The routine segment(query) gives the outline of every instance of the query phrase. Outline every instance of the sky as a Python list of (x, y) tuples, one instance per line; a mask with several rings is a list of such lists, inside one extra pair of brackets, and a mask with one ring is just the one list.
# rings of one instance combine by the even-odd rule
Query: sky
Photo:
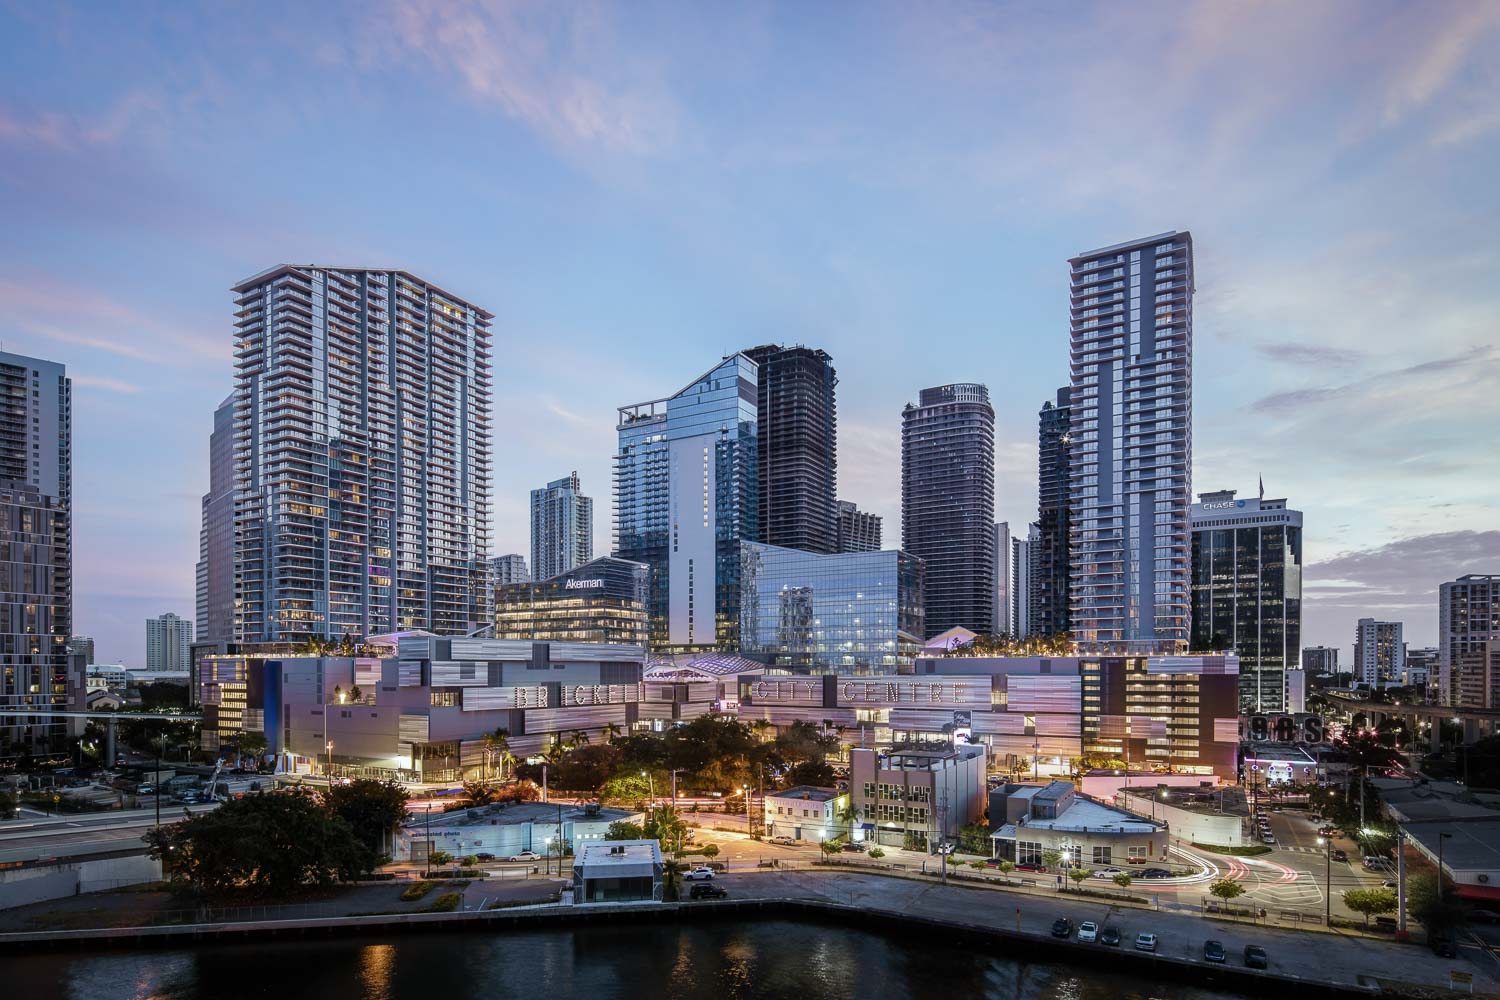
[(1412, 646), (1436, 643), (1436, 583), (1500, 566), (1500, 2), (1027, 3), (572, 3), (435, 0), (247, 4), (0, 2), (0, 342), (5, 350), (65, 362), (74, 380), (75, 630), (95, 637), (98, 661), (142, 662), (145, 618), (171, 609), (190, 618), (212, 408), (231, 390), (232, 284), (279, 262), (405, 268), (495, 312), (495, 551), (528, 552), (527, 491), (576, 469), (596, 503), (596, 553), (607, 552), (616, 407), (672, 394), (728, 352), (767, 342), (816, 345), (832, 354), (839, 376), (839, 496), (883, 515), (886, 545), (899, 543), (899, 413), (924, 385), (983, 381), (996, 404), (996, 516), (1018, 527), (1035, 518), (1036, 411), (1067, 379), (1067, 258), (1085, 250), (1176, 228), (1195, 235), (1194, 488), (1283, 497), (1306, 514), (1305, 643), (1349, 647), (1358, 616), (1404, 619)]

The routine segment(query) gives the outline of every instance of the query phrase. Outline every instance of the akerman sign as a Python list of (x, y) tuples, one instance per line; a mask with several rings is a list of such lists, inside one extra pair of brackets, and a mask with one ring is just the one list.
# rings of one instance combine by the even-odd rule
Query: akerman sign
[(591, 579), (581, 580), (571, 579), (564, 582), (564, 590), (598, 589), (604, 586), (604, 579)]

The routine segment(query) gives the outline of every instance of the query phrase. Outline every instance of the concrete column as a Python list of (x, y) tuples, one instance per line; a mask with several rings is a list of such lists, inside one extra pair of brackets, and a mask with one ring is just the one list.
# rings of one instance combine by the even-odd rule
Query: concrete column
[(113, 768), (116, 760), (116, 719), (106, 719), (105, 749), (104, 764), (105, 768)]
[(1477, 741), (1480, 737), (1480, 721), (1475, 718), (1466, 718), (1462, 720), (1463, 742), (1466, 744), (1471, 744)]
[(1435, 754), (1441, 752), (1441, 719), (1433, 717), (1430, 736), (1430, 752)]

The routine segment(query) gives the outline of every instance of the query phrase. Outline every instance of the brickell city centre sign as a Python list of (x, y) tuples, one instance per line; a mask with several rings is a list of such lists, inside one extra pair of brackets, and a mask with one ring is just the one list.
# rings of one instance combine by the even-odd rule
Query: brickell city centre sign
[[(849, 679), (836, 681), (834, 688), (838, 707), (937, 706), (988, 706), (990, 702), (990, 686), (986, 678), (934, 676), (920, 679), (878, 680)], [(751, 689), (754, 705), (824, 707), (824, 678), (804, 679), (765, 679), (755, 682)]]

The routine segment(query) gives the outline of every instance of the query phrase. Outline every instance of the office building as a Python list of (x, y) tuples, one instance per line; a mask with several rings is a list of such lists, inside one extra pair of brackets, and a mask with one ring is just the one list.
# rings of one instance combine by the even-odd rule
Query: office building
[(1035, 573), (1034, 552), (1040, 545), (1040, 528), (1035, 522), (1029, 525), (1027, 538), (1013, 537), (1011, 541), (1011, 608), (1010, 617), (1014, 624), (1013, 638), (1025, 638), (1032, 636), (1033, 612), (1032, 598), (1035, 592)]
[(778, 791), (767, 791), (764, 795), (764, 828), (767, 839), (781, 836), (818, 843), (842, 837), (857, 843), (865, 839), (863, 826), (851, 820), (849, 792), (831, 788), (800, 785)]
[(494, 595), (495, 639), (626, 644), (645, 646), (647, 638), (647, 604), (649, 571), (647, 565), (607, 556), (595, 559), (544, 581), (514, 583), (497, 587)]
[(234, 422), (235, 396), (232, 392), (215, 410), (209, 442), (209, 490), (201, 497), (199, 555), (196, 567), (196, 641), (231, 640), (234, 634), (235, 471), (234, 456)]
[(1017, 636), (1012, 600), (1014, 572), (1014, 562), (1009, 522), (996, 522), (993, 528), (996, 572), (994, 579), (994, 619), (990, 631), (996, 635)]
[(1191, 478), (1191, 377), (1193, 266), (1191, 234), (1172, 232), (1088, 252), (1071, 259), (1070, 511), (1073, 633), (1077, 642), (1132, 652), (1180, 651), (1189, 642), (1189, 517)]
[(837, 539), (836, 552), (855, 552), (878, 551), (882, 548), (882, 518), (878, 515), (859, 510), (853, 502), (837, 500)]
[(921, 561), (901, 551), (821, 554), (756, 543), (744, 543), (741, 561), (741, 654), (798, 672), (841, 674), (894, 673), (910, 664), (922, 642), (924, 573)]
[(1039, 413), (1038, 434), (1038, 543), (1031, 554), (1033, 563), (1030, 634), (1051, 636), (1071, 631), (1070, 590), (1070, 461), (1070, 388), (1064, 387), (1057, 390), (1055, 402), (1046, 402)]
[(1293, 666), (1285, 670), (1283, 674), (1284, 682), (1283, 711), (1294, 714), (1306, 713), (1307, 679), (1306, 672), (1298, 666)]
[(537, 580), (545, 580), (571, 570), (593, 559), (593, 514), (592, 499), (582, 495), (576, 470), (567, 477), (550, 482), (542, 489), (532, 490), (530, 494), (532, 569)]
[(884, 755), (870, 749), (850, 750), (849, 801), (861, 819), (863, 839), (883, 846), (933, 852), (940, 845), (956, 840), (962, 827), (979, 819), (985, 808), (987, 761), (985, 747), (960, 743), (948, 749), (897, 747)]
[(925, 569), (926, 631), (929, 637), (959, 626), (982, 634), (994, 625), (993, 595), (996, 554), (993, 549), (994, 463), (994, 414), (985, 385), (953, 384), (920, 390), (918, 403), (904, 407), (902, 425), (902, 549), (923, 560)]
[(1301, 662), (1304, 670), (1314, 677), (1326, 675), (1332, 677), (1336, 676), (1340, 673), (1339, 658), (1339, 651), (1337, 647), (1316, 646), (1303, 648)]
[(1286, 671), (1298, 667), (1301, 636), (1302, 576), (1302, 512), (1289, 509), (1284, 499), (1237, 499), (1233, 490), (1201, 494), (1192, 508), (1191, 641), (1193, 649), (1204, 652), (1232, 650), (1240, 657), (1241, 711), (1247, 713), (1285, 712)]
[(1400, 683), (1405, 669), (1405, 644), (1403, 636), (1404, 623), (1381, 621), (1371, 618), (1358, 619), (1355, 634), (1354, 661), (1354, 681), (1370, 688), (1393, 686)]
[(1438, 647), (1425, 647), (1414, 649), (1408, 648), (1405, 657), (1405, 670), (1402, 679), (1402, 686), (1414, 688), (1421, 694), (1425, 696), (1429, 690), (1435, 692), (1439, 681), (1440, 671), (1440, 651)]
[(615, 468), (616, 556), (649, 566), (648, 618), (653, 651), (717, 648), (732, 652), (739, 644), (739, 588), (741, 543), (758, 538), (757, 364), (747, 356), (738, 353), (724, 359), (671, 397), (620, 408)]
[(95, 663), (95, 652), (94, 641), (91, 637), (83, 636), (71, 636), (66, 645), (68, 654), (82, 657), (85, 664)]
[(836, 511), (836, 374), (828, 354), (818, 349), (765, 345), (742, 352), (756, 364), (758, 474), (757, 511), (758, 532), (753, 540), (777, 546), (821, 553), (838, 552), (838, 517)]
[(191, 662), (190, 648), (194, 640), (193, 623), (169, 612), (146, 621), (146, 669), (152, 671), (187, 671)]
[(236, 641), (245, 642), (295, 641), (311, 636), (364, 636), (416, 628), (442, 634), (464, 633), (489, 620), (486, 586), (490, 495), (490, 313), (406, 271), (281, 265), (235, 285)]
[(518, 553), (494, 556), (489, 561), (489, 586), (491, 590), (497, 587), (513, 584), (530, 582), (532, 578), (524, 555)]
[[(71, 383), (62, 364), (0, 351), (0, 495), (0, 630), (0, 706), (11, 709), (33, 706), (59, 709), (84, 703), (86, 660), (67, 649), (72, 632)], [(65, 720), (42, 716), (0, 718), (0, 743), (30, 750), (60, 748), (69, 731)]]
[(1455, 665), (1468, 654), (1483, 654), (1488, 648), (1500, 649), (1500, 574), (1469, 574), (1439, 585), (1439, 652), (1438, 685), (1439, 705), (1459, 705)]

